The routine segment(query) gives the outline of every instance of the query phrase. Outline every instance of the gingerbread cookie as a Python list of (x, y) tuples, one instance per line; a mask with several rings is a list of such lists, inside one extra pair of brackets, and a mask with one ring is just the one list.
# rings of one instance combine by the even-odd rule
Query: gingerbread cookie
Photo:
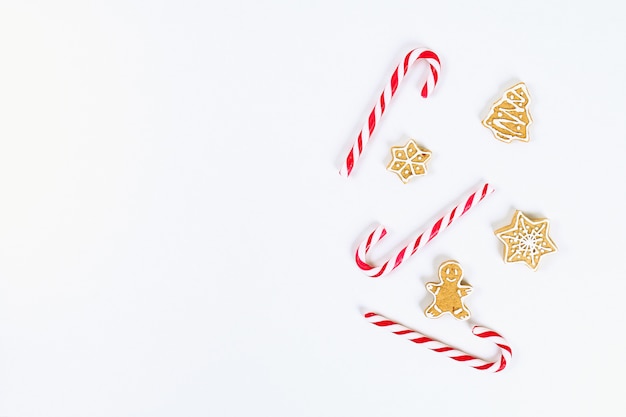
[(414, 139), (410, 139), (404, 146), (392, 147), (391, 149), (392, 159), (386, 168), (390, 171), (396, 173), (405, 185), (412, 177), (426, 174), (426, 167), (425, 163), (430, 159), (431, 153), (428, 149), (419, 146)]
[(505, 91), (501, 99), (495, 102), (490, 109), (488, 116), (481, 123), (491, 131), (497, 139), (509, 144), (512, 140), (519, 140), (525, 142), (529, 142), (528, 131), (528, 127), (532, 121), (528, 108), (530, 101), (530, 97), (526, 86), (522, 81)]
[(439, 283), (430, 282), (426, 284), (426, 289), (434, 295), (434, 301), (425, 311), (426, 316), (432, 318), (436, 318), (445, 313), (449, 313), (459, 320), (467, 320), (470, 316), (470, 312), (464, 304), (463, 298), (471, 293), (472, 287), (468, 285), (462, 285), (463, 275), (463, 271), (459, 263), (455, 261), (446, 261), (440, 265), (439, 272)]
[(517, 262), (525, 262), (531, 269), (536, 270), (542, 256), (546, 254), (555, 252), (557, 249), (549, 234), (549, 219), (544, 219), (532, 220), (517, 209), (510, 224), (495, 231), (496, 236), (504, 243), (504, 260), (506, 263)]

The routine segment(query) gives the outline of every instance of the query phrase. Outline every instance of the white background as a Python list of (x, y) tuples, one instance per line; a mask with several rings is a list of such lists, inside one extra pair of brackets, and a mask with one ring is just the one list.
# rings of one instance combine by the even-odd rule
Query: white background
[[(624, 212), (626, 105), (626, 31), (622, 9), (614, 2), (321, 2), (314, 6), (289, 2), (117, 1), (3, 1), (0, 7), (0, 417), (197, 416), (561, 416), (624, 416), (626, 270)], [(380, 221), (390, 232), (371, 255), (379, 261), (484, 179), (498, 190), (387, 278), (369, 279), (358, 270), (352, 258), (357, 243)], [(440, 82), (429, 99), (419, 97), (420, 67), (413, 68), (398, 90), (350, 180), (338, 176), (339, 165), (396, 65), (411, 48), (430, 46), (442, 59)], [(469, 333), (473, 322), (501, 331), (515, 351), (512, 363), (501, 374), (480, 373), (366, 323), (360, 309), (374, 310), (486, 359), (497, 357), (497, 348)], [(551, 220), (551, 234), (560, 251), (544, 257), (536, 273), (521, 264), (504, 264), (494, 229), (508, 224), (515, 209)], [(531, 143), (502, 144), (480, 122), (490, 104), (513, 82), (526, 81), (532, 98)], [(429, 321), (422, 313), (431, 300), (423, 285), (434, 280), (440, 261), (458, 259), (475, 292), (465, 300), (472, 312), (472, 324), (447, 317)], [(404, 143), (411, 136), (433, 152), (428, 175), (405, 185), (385, 169), (391, 146)]]

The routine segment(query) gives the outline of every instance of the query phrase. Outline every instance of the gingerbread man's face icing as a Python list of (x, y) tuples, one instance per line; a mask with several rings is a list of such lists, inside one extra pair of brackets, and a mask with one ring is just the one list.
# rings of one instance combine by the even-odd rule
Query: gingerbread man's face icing
[(455, 261), (447, 261), (442, 264), (439, 269), (439, 283), (430, 282), (426, 284), (426, 288), (434, 297), (434, 301), (425, 311), (426, 316), (432, 318), (438, 317), (444, 313), (449, 313), (459, 320), (467, 320), (470, 316), (470, 312), (465, 306), (463, 302), (463, 298), (471, 293), (471, 286), (461, 284), (463, 277), (463, 271), (459, 263)]
[(451, 283), (455, 283), (462, 278), (462, 271), (460, 268), (459, 264), (455, 262), (450, 261), (440, 266), (440, 275), (442, 279), (446, 281)]

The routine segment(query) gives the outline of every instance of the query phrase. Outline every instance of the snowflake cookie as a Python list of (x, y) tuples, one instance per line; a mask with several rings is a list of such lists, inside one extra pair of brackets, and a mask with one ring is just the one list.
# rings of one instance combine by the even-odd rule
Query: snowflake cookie
[(391, 149), (392, 159), (386, 168), (390, 171), (396, 173), (405, 184), (414, 176), (418, 176), (426, 174), (426, 167), (425, 163), (431, 158), (431, 152), (427, 149), (418, 145), (415, 140), (411, 139), (404, 146), (392, 147)]
[(463, 271), (459, 263), (455, 261), (446, 261), (440, 265), (439, 272), (439, 283), (430, 282), (426, 284), (426, 288), (434, 297), (434, 301), (425, 311), (425, 315), (430, 318), (436, 318), (445, 313), (449, 313), (459, 320), (467, 320), (470, 316), (470, 312), (464, 304), (463, 298), (471, 293), (472, 287), (468, 285), (462, 285), (463, 275)]
[(549, 235), (549, 219), (532, 220), (517, 209), (510, 224), (494, 231), (500, 241), (504, 244), (504, 260), (506, 263), (519, 262), (525, 262), (531, 269), (536, 270), (542, 256), (546, 254), (556, 252), (557, 248)]
[(529, 142), (528, 131), (528, 127), (532, 121), (528, 108), (530, 101), (530, 97), (526, 86), (522, 81), (505, 91), (501, 98), (492, 105), (487, 116), (482, 122), (484, 126), (491, 130), (495, 138), (509, 144), (512, 140), (519, 140), (525, 142)]

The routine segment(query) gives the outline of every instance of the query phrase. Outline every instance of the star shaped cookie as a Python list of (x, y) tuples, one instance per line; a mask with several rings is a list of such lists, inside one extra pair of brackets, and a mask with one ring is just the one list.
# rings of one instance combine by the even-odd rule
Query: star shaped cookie
[(393, 147), (391, 148), (392, 160), (388, 165), (386, 170), (396, 173), (405, 185), (412, 177), (426, 174), (426, 164), (432, 153), (427, 149), (419, 146), (415, 140), (411, 139), (403, 146)]
[(536, 270), (542, 256), (546, 254), (556, 252), (557, 248), (549, 235), (549, 219), (532, 220), (517, 209), (510, 224), (495, 231), (496, 236), (504, 243), (504, 260), (506, 263), (519, 262), (525, 262), (531, 269)]

